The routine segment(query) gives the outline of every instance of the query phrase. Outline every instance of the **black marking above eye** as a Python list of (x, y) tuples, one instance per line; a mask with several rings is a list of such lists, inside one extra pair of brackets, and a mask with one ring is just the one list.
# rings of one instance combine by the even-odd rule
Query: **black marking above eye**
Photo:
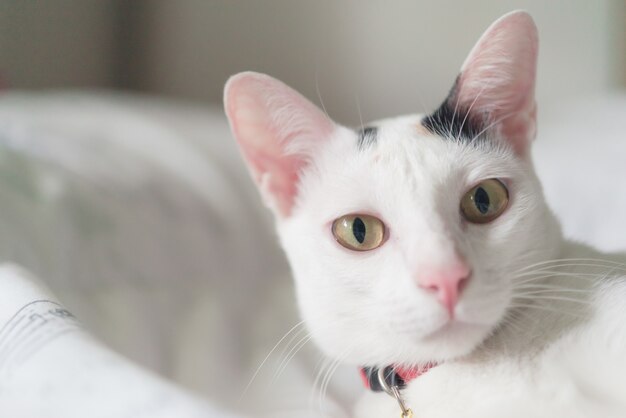
[(456, 97), (459, 76), (444, 102), (432, 113), (424, 117), (421, 122), (424, 127), (432, 133), (446, 139), (456, 139), (467, 142), (472, 142), (477, 139), (481, 139), (485, 135), (484, 125), (484, 121), (464, 106), (460, 105)]
[(354, 236), (357, 241), (361, 244), (364, 242), (366, 234), (366, 228), (365, 224), (361, 218), (358, 217), (354, 219), (352, 226), (352, 231)]
[(358, 135), (357, 144), (358, 149), (363, 149), (376, 143), (378, 136), (378, 127), (368, 126), (370, 127), (365, 127), (357, 132)]
[(478, 187), (474, 195), (474, 202), (477, 208), (482, 214), (486, 214), (489, 210), (490, 206), (490, 199), (488, 194), (482, 187)]

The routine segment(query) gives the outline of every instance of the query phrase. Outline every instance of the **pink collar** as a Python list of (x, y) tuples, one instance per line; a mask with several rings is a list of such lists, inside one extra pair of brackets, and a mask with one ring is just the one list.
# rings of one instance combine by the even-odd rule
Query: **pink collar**
[(366, 388), (376, 392), (387, 391), (383, 385), (382, 379), (388, 388), (395, 386), (399, 389), (403, 388), (410, 382), (425, 373), (433, 367), (437, 365), (436, 363), (429, 363), (425, 365), (417, 367), (387, 366), (382, 371), (377, 367), (364, 367), (360, 368), (360, 374)]

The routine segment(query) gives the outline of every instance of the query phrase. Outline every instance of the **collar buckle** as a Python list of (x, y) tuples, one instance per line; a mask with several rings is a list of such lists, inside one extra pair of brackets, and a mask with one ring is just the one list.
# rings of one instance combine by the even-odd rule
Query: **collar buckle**
[(375, 392), (380, 392), (385, 391), (386, 393), (391, 386), (396, 386), (400, 389), (403, 389), (406, 385), (405, 380), (396, 371), (391, 365), (383, 368), (373, 367), (364, 367), (360, 369), (361, 376), (366, 387)]
[(411, 409), (407, 407), (400, 393), (399, 389), (399, 385), (395, 384), (390, 385), (387, 381), (388, 374), (384, 373), (386, 369), (378, 369), (377, 375), (379, 383), (383, 390), (390, 396), (396, 399), (398, 403), (401, 410), (401, 418), (413, 418), (413, 413)]

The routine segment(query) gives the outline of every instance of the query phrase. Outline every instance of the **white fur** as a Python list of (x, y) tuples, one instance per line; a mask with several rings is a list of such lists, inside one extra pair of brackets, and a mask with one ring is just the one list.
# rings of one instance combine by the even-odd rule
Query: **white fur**
[[(541, 197), (540, 187), (528, 164), (504, 146), (493, 146), (489, 143), (476, 147), (415, 133), (419, 116), (388, 121), (380, 124), (378, 145), (370, 149), (356, 151), (356, 134), (342, 129), (318, 154), (312, 166), (303, 173), (298, 201), (292, 216), (278, 224), (279, 232), (294, 271), (302, 312), (318, 341), (327, 352), (337, 357), (352, 344), (350, 360), (357, 364), (413, 363), (443, 360), (465, 354), (489, 334), (508, 306), (512, 294), (511, 283), (501, 276), (550, 255), (557, 228)], [(417, 286), (412, 276), (422, 268), (448, 260), (455, 249), (465, 256), (473, 270), (473, 276), (457, 309), (457, 319), (465, 324), (437, 339), (426, 338), (447, 322), (447, 313), (434, 297)], [(508, 182), (512, 203), (504, 215), (489, 225), (475, 225), (464, 222), (459, 212), (459, 202), (464, 193), (482, 179), (501, 178)], [(370, 213), (379, 217), (389, 228), (389, 241), (374, 252), (354, 252), (343, 249), (330, 235), (330, 225), (335, 218), (348, 213)], [(490, 305), (485, 307), (484, 295), (489, 295)]]
[[(600, 255), (592, 249), (564, 241), (558, 223), (546, 204), (528, 150), (535, 131), (534, 85), (537, 38), (533, 20), (523, 12), (513, 12), (496, 21), (485, 33), (464, 65), (451, 99), (461, 121), (470, 113), (495, 122), (478, 141), (457, 140), (452, 132), (446, 140), (430, 133), (422, 126), (420, 114), (378, 122), (376, 143), (359, 148), (356, 132), (336, 125), (329, 136), (326, 120), (281, 83), (253, 73), (234, 76), (227, 87), (226, 97), (238, 97), (236, 91), (255, 100), (236, 100), (226, 109), (244, 153), (277, 117), (250, 125), (238, 113), (262, 115), (268, 108), (253, 108), (248, 103), (261, 103), (254, 86), (264, 83), (301, 104), (297, 119), (308, 121), (305, 140), (315, 133), (315, 146), (307, 149), (299, 145), (297, 188), (290, 188), (288, 216), (277, 216), (277, 229), (293, 270), (301, 312), (315, 340), (329, 356), (346, 363), (383, 367), (389, 365), (413, 366), (433, 362), (440, 364), (410, 384), (403, 396), (421, 417), (611, 417), (626, 416), (626, 328), (621, 324), (626, 291), (623, 276), (626, 271), (618, 256)], [(385, 223), (389, 237), (379, 248), (366, 252), (350, 251), (338, 244), (330, 231), (334, 220), (345, 214), (373, 214)], [(434, 294), (415, 283), (418, 273), (454, 263), (458, 255), (468, 263), (472, 273), (456, 306), (453, 320)], [(509, 205), (497, 219), (483, 225), (466, 222), (459, 209), (463, 195), (484, 179), (502, 180), (509, 192)], [(390, 416), (400, 413), (394, 400), (386, 396), (369, 394), (356, 411), (359, 418)], [(263, 149), (275, 147), (276, 139), (266, 134)], [(257, 175), (269, 170), (257, 164)], [(248, 163), (255, 168), (255, 159), (248, 157)], [(290, 139), (298, 142), (298, 131)]]
[[(519, 158), (505, 146), (485, 144), (475, 147), (415, 133), (419, 115), (381, 122), (377, 146), (357, 152), (355, 133), (339, 127), (335, 137), (320, 149), (312, 165), (302, 174), (299, 196), (291, 217), (278, 222), (278, 231), (293, 268), (301, 310), (316, 341), (331, 356), (356, 365), (414, 364), (431, 361), (444, 362), (415, 381), (406, 391), (407, 400), (422, 417), (485, 416), (576, 416), (626, 416), (626, 397), (624, 401), (626, 337), (621, 321), (626, 290), (621, 279), (613, 278), (625, 268), (604, 262), (596, 267), (561, 267), (527, 270), (535, 274), (516, 276), (517, 271), (546, 260), (577, 258), (608, 259), (587, 248), (562, 241), (558, 225), (546, 205), (530, 162)], [(437, 332), (447, 320), (444, 308), (415, 284), (410, 274), (437, 259), (445, 259), (456, 246), (473, 267), (473, 275), (457, 309), (458, 326)], [(505, 178), (511, 197), (510, 206), (500, 218), (486, 225), (463, 224), (458, 209), (459, 198), (480, 179)], [(365, 253), (348, 251), (335, 242), (330, 232), (331, 221), (345, 213), (371, 213), (381, 218), (389, 228), (389, 240), (377, 250)], [(370, 395), (357, 411), (358, 418), (389, 416), (399, 413), (394, 400), (383, 394)], [(519, 287), (528, 279), (535, 277), (532, 300), (525, 299), (522, 304), (538, 306), (516, 308), (515, 298), (530, 290)], [(546, 292), (541, 286), (554, 286), (555, 290)]]

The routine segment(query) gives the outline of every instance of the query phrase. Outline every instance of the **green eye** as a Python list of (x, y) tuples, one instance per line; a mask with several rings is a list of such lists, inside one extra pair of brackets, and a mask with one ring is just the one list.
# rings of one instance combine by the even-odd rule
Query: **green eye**
[(481, 224), (490, 222), (500, 216), (507, 206), (509, 200), (508, 191), (502, 182), (496, 179), (489, 179), (482, 182), (467, 192), (463, 197), (461, 201), (461, 211), (464, 216), (469, 222)]
[(379, 247), (383, 243), (385, 234), (385, 227), (382, 221), (374, 216), (366, 215), (345, 215), (333, 221), (332, 228), (332, 232), (336, 240), (343, 246), (351, 250), (358, 251), (365, 251), (372, 250)]

